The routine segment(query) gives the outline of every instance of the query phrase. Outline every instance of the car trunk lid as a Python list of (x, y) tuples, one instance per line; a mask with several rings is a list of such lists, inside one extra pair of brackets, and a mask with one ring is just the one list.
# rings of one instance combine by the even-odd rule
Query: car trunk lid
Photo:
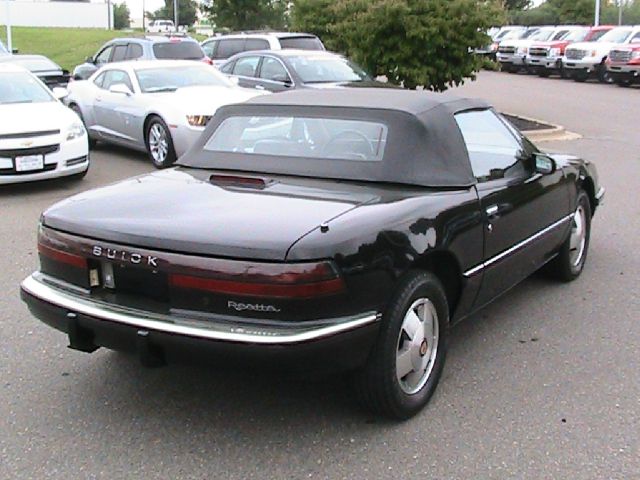
[(362, 190), (354, 190), (335, 182), (300, 179), (292, 177), (270, 177), (193, 169), (177, 168), (138, 177), (77, 195), (55, 205), (44, 213), (43, 221), (46, 226), (62, 231), (89, 238), (149, 249), (219, 257), (279, 261), (285, 260), (288, 249), (297, 240), (322, 224), (376, 198), (375, 194)]

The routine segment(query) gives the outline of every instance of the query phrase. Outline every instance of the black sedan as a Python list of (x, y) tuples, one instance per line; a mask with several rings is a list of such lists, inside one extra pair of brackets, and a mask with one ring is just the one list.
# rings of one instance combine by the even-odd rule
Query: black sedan
[(40, 55), (28, 55), (15, 55), (4, 57), (0, 57), (0, 62), (10, 62), (21, 66), (34, 74), (51, 89), (58, 87), (65, 88), (69, 82), (70, 76), (69, 72), (65, 70), (47, 57)]
[(70, 347), (90, 353), (100, 346), (137, 353), (143, 364), (152, 365), (202, 355), (213, 356), (220, 365), (274, 365), (306, 371), (317, 367), (350, 370), (363, 403), (380, 414), (404, 419), (418, 412), (433, 394), (443, 369), (449, 328), (542, 267), (564, 282), (580, 276), (587, 257), (592, 217), (605, 195), (592, 164), (574, 157), (542, 153), (485, 102), (416, 91), (366, 89), (321, 91), (293, 91), (220, 108), (194, 147), (178, 161), (179, 166), (79, 194), (50, 208), (42, 214), (38, 240), (40, 269), (22, 282), (22, 298), (37, 318), (68, 335)]
[(323, 51), (293, 50), (285, 50), (275, 51), (251, 51), (238, 54), (232, 57), (219, 68), (222, 72), (237, 80), (240, 86), (276, 92), (302, 88), (321, 88), (346, 86), (359, 87), (390, 87), (392, 85), (376, 81), (369, 76), (361, 67), (342, 56), (334, 53)]

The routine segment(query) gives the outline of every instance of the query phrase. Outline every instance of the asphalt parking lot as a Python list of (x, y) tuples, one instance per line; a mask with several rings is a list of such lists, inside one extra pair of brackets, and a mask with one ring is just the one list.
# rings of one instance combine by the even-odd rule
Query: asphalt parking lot
[(154, 169), (142, 154), (101, 146), (92, 155), (93, 164), (86, 179), (0, 188), (0, 327), (0, 479), (73, 479), (282, 478), (595, 479), (640, 479), (640, 256), (640, 134), (640, 91), (612, 86), (485, 72), (476, 81), (458, 89), (455, 93), (486, 98), (501, 110), (545, 120), (582, 135), (582, 139), (542, 144), (546, 150), (575, 153), (597, 163), (603, 185), (607, 188), (606, 205), (595, 216), (587, 268), (576, 282), (561, 285), (536, 275), (454, 330), (443, 378), (429, 406), (414, 419), (400, 424), (378, 420), (359, 410), (343, 378), (287, 378), (271, 375), (217, 371), (209, 367), (172, 366), (160, 369), (144, 369), (133, 358), (104, 350), (88, 355), (66, 349), (66, 337), (33, 319), (18, 298), (18, 283), (37, 267), (36, 226), (40, 212), (50, 204), (77, 192)]

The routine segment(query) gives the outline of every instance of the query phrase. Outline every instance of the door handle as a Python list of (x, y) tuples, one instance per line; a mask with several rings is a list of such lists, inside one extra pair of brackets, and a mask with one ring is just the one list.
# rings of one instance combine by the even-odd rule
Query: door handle
[(265, 90), (265, 87), (261, 85), (256, 85), (255, 88), (259, 90)]
[(497, 205), (492, 205), (488, 207), (485, 210), (488, 217), (492, 217), (496, 215), (500, 210), (500, 207)]
[(102, 102), (102, 98), (100, 97), (96, 97), (95, 100), (97, 102)]

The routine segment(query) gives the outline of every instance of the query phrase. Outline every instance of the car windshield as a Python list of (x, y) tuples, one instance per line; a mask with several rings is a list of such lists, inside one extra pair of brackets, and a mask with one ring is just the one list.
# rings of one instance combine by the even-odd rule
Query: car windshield
[(554, 32), (554, 30), (552, 29), (541, 29), (537, 31), (530, 37), (528, 37), (532, 40), (539, 41), (546, 41), (550, 39)]
[(198, 60), (204, 58), (204, 52), (198, 43), (194, 41), (172, 41), (156, 43), (153, 46), (153, 50), (154, 54), (157, 59), (171, 59)]
[(597, 30), (599, 31), (594, 31), (591, 35), (589, 39), (590, 42), (594, 42), (597, 41), (604, 35), (609, 31), (607, 30)]
[(317, 37), (311, 36), (302, 36), (300, 37), (285, 37), (279, 39), (280, 44), (283, 49), (313, 50), (325, 50), (321, 42)]
[(589, 31), (585, 29), (581, 29), (579, 30), (575, 30), (571, 31), (561, 39), (564, 41), (577, 42), (584, 40), (588, 32)]
[(296, 56), (288, 57), (289, 63), (304, 83), (322, 83), (345, 82), (357, 82), (369, 79), (368, 75), (359, 67), (346, 59), (338, 56), (328, 55)]
[(267, 155), (283, 157), (293, 157), (313, 159), (364, 161), (382, 161), (387, 139), (387, 128), (384, 124), (370, 121), (329, 118), (315, 118), (284, 116), (234, 116), (226, 119), (219, 125), (205, 145), (205, 150), (216, 152), (239, 153), (245, 155)]
[(180, 88), (199, 86), (217, 86), (232, 87), (235, 85), (221, 74), (214, 69), (207, 65), (196, 65), (191, 66), (165, 67), (138, 69), (135, 71), (142, 93), (169, 92), (174, 91)]
[(5, 72), (0, 74), (0, 104), (40, 103), (54, 101), (54, 99), (47, 89), (35, 78), (30, 73), (24, 72)]
[(47, 58), (45, 57), (27, 57), (13, 56), (11, 60), (12, 63), (16, 63), (32, 72), (54, 71), (61, 71), (61, 68), (56, 64)]
[(598, 42), (623, 43), (629, 36), (632, 32), (632, 28), (614, 28), (599, 38)]

